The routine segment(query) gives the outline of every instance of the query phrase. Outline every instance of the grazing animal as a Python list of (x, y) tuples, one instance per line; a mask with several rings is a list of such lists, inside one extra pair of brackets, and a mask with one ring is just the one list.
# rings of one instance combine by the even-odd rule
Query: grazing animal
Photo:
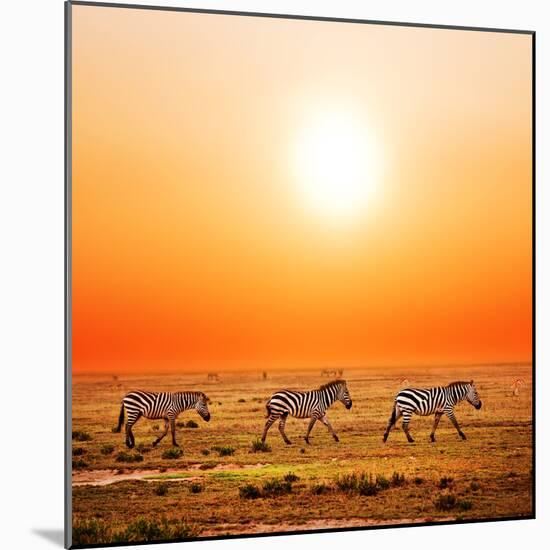
[(284, 431), (286, 420), (289, 415), (299, 418), (310, 418), (305, 440), (309, 445), (309, 434), (318, 419), (328, 428), (335, 441), (340, 441), (326, 415), (327, 409), (337, 400), (341, 401), (348, 410), (353, 406), (345, 380), (335, 380), (321, 386), (317, 390), (305, 391), (281, 390), (272, 395), (266, 406), (267, 412), (267, 418), (262, 437), (262, 443), (266, 440), (267, 432), (275, 421), (279, 419), (279, 431), (286, 444), (292, 444)]
[(466, 400), (477, 409), (481, 408), (482, 404), (473, 381), (467, 382), (454, 382), (448, 385), (424, 389), (412, 388), (403, 389), (396, 396), (392, 413), (382, 440), (386, 442), (390, 431), (400, 417), (404, 416), (402, 426), (409, 442), (415, 442), (409, 431), (409, 423), (413, 413), (424, 416), (435, 414), (435, 419), (430, 438), (435, 443), (435, 433), (442, 415), (446, 414), (453, 424), (461, 438), (465, 441), (466, 437), (460, 428), (454, 413), (455, 406), (462, 400)]
[(207, 376), (207, 380), (221, 381), (220, 380), (220, 378), (218, 374), (216, 373), (208, 373)]
[(141, 416), (150, 419), (164, 419), (164, 430), (158, 438), (153, 442), (153, 446), (157, 445), (167, 434), (170, 427), (172, 438), (172, 445), (178, 446), (175, 435), (175, 420), (182, 411), (193, 409), (207, 422), (211, 419), (207, 404), (208, 399), (204, 393), (200, 392), (151, 392), (138, 390), (129, 393), (123, 398), (119, 418), (119, 422), (115, 431), (120, 433), (124, 420), (125, 409), (127, 414), (126, 427), (126, 446), (132, 449), (135, 445), (135, 439), (131, 428)]
[(515, 396), (519, 396), (521, 386), (524, 384), (524, 380), (520, 378), (521, 379), (515, 379), (513, 383), (512, 384), (511, 388), (513, 391), (513, 395)]

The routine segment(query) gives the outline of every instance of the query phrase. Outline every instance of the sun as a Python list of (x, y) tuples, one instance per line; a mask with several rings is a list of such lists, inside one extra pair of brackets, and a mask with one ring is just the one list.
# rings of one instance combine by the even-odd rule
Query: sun
[(367, 127), (360, 118), (348, 112), (325, 111), (311, 117), (305, 124), (299, 135), (295, 152), (295, 167), (297, 185), (308, 206), (312, 208), (319, 214), (333, 220), (344, 221), (354, 219), (363, 209), (372, 196), (377, 178), (377, 157), (374, 144)]

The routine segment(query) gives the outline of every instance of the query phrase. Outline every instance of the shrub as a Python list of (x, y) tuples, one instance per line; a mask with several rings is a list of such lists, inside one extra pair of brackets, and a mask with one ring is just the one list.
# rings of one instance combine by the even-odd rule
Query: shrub
[(481, 487), (479, 483), (475, 481), (472, 481), (470, 485), (470, 487), (472, 491), (478, 491)]
[(81, 447), (77, 447), (72, 449), (72, 456), (80, 456), (85, 454), (86, 452), (87, 451), (83, 448)]
[(87, 467), (88, 465), (84, 460), (80, 459), (73, 459), (72, 462), (72, 467), (75, 469), (82, 469)]
[(365, 496), (374, 496), (379, 492), (380, 488), (377, 483), (373, 478), (371, 474), (370, 476), (363, 476), (358, 480), (357, 489), (360, 495)]
[(92, 438), (90, 434), (86, 432), (82, 431), (73, 431), (72, 434), (72, 439), (78, 441), (82, 442), (91, 440)]
[(414, 483), (417, 485), (419, 485), (423, 484), (424, 481), (423, 478), (419, 477), (415, 477), (414, 479)]
[(126, 541), (131, 542), (143, 541), (164, 540), (179, 539), (192, 537), (196, 537), (198, 533), (197, 529), (190, 526), (182, 521), (168, 521), (163, 517), (160, 522), (154, 519), (139, 518), (127, 526), (125, 530), (117, 534), (113, 539), (114, 542), (122, 542)]
[(238, 403), (244, 403), (247, 401), (243, 398), (239, 398), (241, 399), (238, 399)]
[(189, 486), (189, 491), (194, 494), (197, 494), (203, 491), (203, 485), (199, 483), (191, 483)]
[(272, 479), (264, 482), (263, 487), (263, 495), (267, 497), (272, 497), (279, 496), (290, 493), (292, 490), (292, 486), (291, 482), (283, 480)]
[(260, 497), (261, 493), (257, 486), (250, 484), (245, 485), (239, 488), (239, 496), (244, 499), (256, 499)]
[(434, 503), (436, 509), (443, 511), (450, 511), (456, 506), (457, 502), (455, 495), (451, 494), (445, 494), (438, 496)]
[(386, 490), (390, 488), (390, 482), (385, 476), (381, 475), (377, 475), (376, 480), (376, 484), (380, 490)]
[(315, 495), (321, 495), (329, 491), (331, 489), (324, 483), (317, 483), (311, 487), (311, 492)]
[(271, 448), (267, 443), (263, 442), (258, 438), (259, 439), (255, 439), (252, 443), (252, 452), (271, 452)]
[(180, 448), (174, 447), (171, 448), (166, 450), (161, 455), (163, 459), (176, 459), (180, 458), (183, 454), (183, 452)]
[(301, 454), (305, 454), (305, 452), (306, 452), (304, 448), (300, 448), (300, 452)]
[(137, 453), (132, 454), (124, 452), (120, 452), (117, 454), (116, 461), (119, 462), (126, 462), (130, 463), (135, 462), (139, 462), (143, 461), (143, 457), (141, 454)]
[(110, 444), (106, 444), (101, 447), (101, 452), (103, 455), (107, 455), (112, 454), (112, 453), (114, 450), (114, 446)]
[(156, 487), (154, 491), (158, 496), (165, 496), (168, 492), (168, 484), (166, 483), (159, 483)]
[(205, 456), (208, 456), (210, 454), (210, 450), (206, 449), (202, 449), (204, 450), (201, 450), (201, 454)]
[(439, 488), (444, 489), (449, 488), (453, 482), (453, 479), (454, 478), (445, 476), (441, 478), (439, 484)]
[(82, 520), (78, 519), (73, 522), (72, 531), (72, 543), (75, 545), (82, 545), (104, 543), (109, 542), (110, 538), (109, 533), (109, 528), (105, 522), (96, 519)]
[(212, 461), (208, 461), (200, 465), (199, 468), (201, 470), (206, 470), (215, 468), (218, 464), (218, 463)]
[(152, 426), (152, 430), (154, 431), (158, 431), (160, 430), (160, 426), (157, 424), (156, 424)]
[(458, 506), (459, 510), (463, 511), (467, 511), (471, 509), (472, 507), (472, 502), (467, 500), (462, 500), (458, 501)]
[(295, 474), (292, 472), (290, 472), (283, 477), (284, 481), (291, 483), (299, 480), (299, 477)]
[(198, 423), (191, 419), (192, 420), (187, 421), (187, 422), (185, 425), (186, 428), (197, 428), (199, 427)]
[(353, 473), (354, 474), (344, 474), (337, 476), (335, 482), (338, 489), (344, 492), (352, 492), (357, 491), (358, 483), (358, 478), (357, 474)]
[(392, 475), (391, 480), (391, 485), (394, 487), (399, 487), (404, 485), (405, 483), (405, 475), (403, 474), (399, 474), (398, 472), (394, 472)]
[(225, 456), (232, 456), (235, 452), (235, 448), (231, 446), (225, 445), (223, 446), (216, 446), (212, 447), (212, 450), (217, 451), (220, 457)]

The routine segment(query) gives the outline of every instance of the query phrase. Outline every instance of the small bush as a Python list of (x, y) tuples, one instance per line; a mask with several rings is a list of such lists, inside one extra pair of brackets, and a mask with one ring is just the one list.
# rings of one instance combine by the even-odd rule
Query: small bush
[(247, 401), (243, 398), (239, 398), (241, 399), (238, 399), (238, 403), (244, 403)]
[(90, 434), (86, 432), (82, 431), (73, 431), (72, 434), (72, 439), (78, 441), (82, 442), (91, 440), (92, 438)]
[(254, 485), (248, 484), (239, 488), (239, 496), (244, 499), (256, 499), (261, 497), (261, 493), (258, 487)]
[(306, 452), (304, 448), (300, 448), (300, 452), (301, 454), (305, 454), (305, 452)]
[(373, 478), (371, 474), (370, 476), (366, 477), (367, 476), (362, 476), (359, 480), (357, 485), (357, 489), (360, 495), (365, 496), (375, 496), (379, 492), (380, 488), (377, 483)]
[(257, 439), (252, 442), (252, 452), (256, 453), (257, 452), (271, 452), (271, 447), (266, 443), (261, 441), (260, 439)]
[(100, 450), (103, 455), (108, 455), (113, 453), (115, 447), (114, 446), (110, 444), (106, 444), (101, 447), (101, 450)]
[(452, 484), (454, 480), (452, 477), (449, 477), (445, 476), (441, 478), (439, 484), (439, 488), (444, 489), (449, 488)]
[(139, 518), (127, 526), (125, 530), (116, 534), (113, 538), (113, 542), (128, 542), (147, 541), (179, 539), (197, 536), (198, 531), (194, 528), (181, 521), (169, 521), (163, 517), (160, 522), (155, 519)]
[(282, 480), (273, 479), (266, 481), (263, 485), (263, 495), (267, 497), (274, 497), (279, 496), (290, 493), (292, 490), (292, 486), (291, 482)]
[(75, 469), (82, 469), (87, 467), (88, 465), (84, 460), (80, 459), (73, 459), (72, 462), (72, 467)]
[(206, 449), (202, 449), (204, 450), (201, 450), (201, 454), (205, 456), (208, 456), (210, 454), (210, 450)]
[(187, 421), (187, 422), (185, 425), (186, 428), (190, 428), (192, 429), (197, 428), (199, 427), (198, 423), (191, 419), (192, 420)]
[(376, 480), (376, 484), (379, 488), (381, 490), (386, 490), (390, 488), (390, 482), (385, 476), (381, 475), (377, 475)]
[(117, 454), (116, 461), (119, 462), (125, 462), (130, 463), (135, 462), (139, 462), (143, 461), (143, 457), (141, 454), (137, 453), (132, 454), (124, 452), (120, 452)]
[(192, 483), (189, 485), (189, 489), (190, 493), (195, 494), (197, 494), (203, 491), (203, 485), (199, 483)]
[(434, 503), (436, 509), (443, 511), (448, 511), (452, 510), (456, 506), (457, 502), (455, 495), (451, 494), (446, 494), (438, 496)]
[(165, 496), (168, 492), (168, 484), (166, 483), (159, 483), (156, 487), (154, 491), (156, 495), (161, 496)]
[(299, 477), (295, 474), (292, 472), (290, 472), (283, 477), (284, 481), (291, 483), (299, 480)]
[(161, 455), (163, 459), (176, 459), (180, 458), (183, 454), (183, 452), (180, 448), (174, 447), (171, 448), (166, 450)]
[(158, 431), (160, 430), (160, 426), (157, 424), (156, 424), (152, 426), (152, 430), (154, 431)]
[(329, 491), (331, 489), (324, 483), (317, 483), (311, 487), (311, 492), (315, 495), (321, 495)]
[(458, 506), (459, 510), (463, 511), (467, 511), (471, 509), (472, 507), (472, 502), (467, 500), (462, 500), (458, 501)]
[(478, 491), (481, 487), (481, 486), (478, 482), (474, 481), (472, 481), (470, 485), (471, 490), (474, 491)]
[(218, 463), (212, 461), (208, 461), (200, 465), (199, 468), (201, 470), (207, 470), (215, 468), (218, 464)]
[(218, 446), (212, 447), (212, 450), (217, 451), (220, 457), (225, 456), (232, 456), (235, 452), (235, 448), (231, 446), (225, 445), (223, 446)]
[(80, 520), (78, 519), (73, 522), (72, 531), (72, 542), (76, 545), (80, 545), (104, 543), (109, 542), (109, 528), (106, 523), (100, 520), (93, 519), (87, 520)]
[(397, 472), (392, 473), (391, 482), (392, 487), (399, 487), (404, 485), (405, 483), (405, 476), (404, 474), (400, 474)]
[(85, 454), (86, 452), (87, 451), (83, 448), (81, 447), (77, 447), (72, 449), (72, 456), (81, 456)]
[(414, 483), (417, 485), (422, 485), (424, 481), (422, 477), (415, 477), (414, 479)]
[(353, 473), (354, 474), (343, 474), (338, 476), (335, 481), (337, 487), (340, 491), (347, 492), (352, 492), (357, 491), (358, 483), (358, 479), (357, 474)]

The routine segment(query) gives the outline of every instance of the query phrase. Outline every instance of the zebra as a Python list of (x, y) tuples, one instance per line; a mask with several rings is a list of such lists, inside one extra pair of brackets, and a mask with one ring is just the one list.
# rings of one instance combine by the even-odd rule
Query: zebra
[(124, 410), (127, 414), (126, 429), (126, 446), (132, 449), (135, 445), (135, 440), (131, 427), (143, 416), (149, 419), (164, 419), (164, 430), (158, 438), (152, 442), (155, 447), (167, 434), (170, 427), (173, 446), (178, 446), (175, 435), (175, 421), (178, 415), (183, 411), (194, 408), (207, 423), (210, 419), (210, 414), (207, 403), (208, 399), (204, 393), (191, 391), (185, 392), (153, 392), (138, 390), (126, 394), (122, 401), (118, 425), (114, 431), (120, 433), (124, 420)]
[(309, 444), (309, 434), (318, 419), (326, 426), (336, 442), (340, 441), (326, 415), (327, 409), (337, 400), (341, 401), (348, 410), (353, 406), (345, 380), (335, 380), (321, 386), (316, 390), (304, 391), (281, 390), (272, 395), (266, 406), (267, 412), (267, 419), (261, 440), (265, 442), (268, 431), (274, 422), (279, 418), (279, 431), (286, 444), (292, 444), (284, 430), (288, 415), (300, 418), (310, 418), (310, 420), (305, 438), (306, 443)]
[(466, 400), (479, 411), (482, 404), (473, 380), (469, 382), (458, 381), (445, 386), (434, 387), (425, 389), (409, 388), (401, 390), (396, 396), (392, 413), (383, 437), (383, 442), (386, 442), (390, 431), (400, 416), (404, 416), (402, 426), (409, 443), (415, 442), (409, 431), (409, 423), (413, 413), (424, 416), (434, 414), (435, 418), (433, 427), (430, 437), (431, 442), (435, 442), (435, 433), (442, 415), (446, 414), (453, 424), (461, 438), (465, 441), (466, 437), (462, 431), (455, 417), (454, 408), (461, 400)]

